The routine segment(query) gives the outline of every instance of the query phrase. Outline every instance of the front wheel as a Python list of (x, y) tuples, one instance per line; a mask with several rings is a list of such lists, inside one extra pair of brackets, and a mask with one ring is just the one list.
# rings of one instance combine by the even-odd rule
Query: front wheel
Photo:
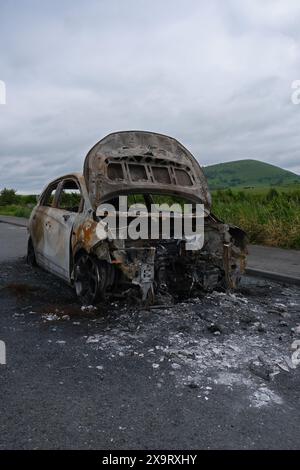
[(95, 258), (87, 254), (83, 254), (75, 261), (74, 272), (74, 282), (76, 293), (82, 303), (85, 305), (95, 304), (104, 297), (106, 285), (106, 277), (107, 279), (105, 262), (102, 262)]

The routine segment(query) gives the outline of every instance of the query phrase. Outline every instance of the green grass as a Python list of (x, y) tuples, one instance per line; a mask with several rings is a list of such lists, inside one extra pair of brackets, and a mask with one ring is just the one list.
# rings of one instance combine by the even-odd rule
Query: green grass
[(14, 189), (3, 188), (0, 192), (0, 215), (7, 215), (12, 216), (29, 218), (31, 213), (32, 209), (36, 203), (36, 195), (18, 195)]
[(33, 207), (29, 207), (20, 205), (16, 205), (12, 205), (0, 206), (0, 215), (6, 215), (18, 217), (22, 217), (29, 218)]
[(208, 183), (211, 190), (231, 188), (270, 188), (270, 186), (281, 187), (295, 185), (300, 189), (300, 176), (288, 171), (282, 169), (276, 166), (259, 161), (253, 160), (241, 160), (230, 162), (207, 166), (203, 168), (205, 174), (208, 179)]
[(253, 243), (288, 248), (300, 249), (300, 189), (285, 188), (285, 189), (272, 188), (268, 190), (264, 189), (257, 189), (245, 191), (233, 190), (220, 190), (212, 192), (212, 198), (213, 202), (212, 211), (215, 215), (226, 222), (239, 226), (247, 232), (250, 242)]

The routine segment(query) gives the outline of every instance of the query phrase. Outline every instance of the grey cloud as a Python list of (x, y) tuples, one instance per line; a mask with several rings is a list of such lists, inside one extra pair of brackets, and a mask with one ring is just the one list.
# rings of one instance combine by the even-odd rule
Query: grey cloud
[(300, 78), (300, 33), (295, 26), (300, 19), (300, 8), (295, 1), (270, 2), (250, 1), (152, 1), (148, 0), (104, 1), (43, 1), (25, 0), (21, 3), (13, 0), (1, 6), (0, 33), (0, 78), (7, 83), (7, 106), (0, 106), (0, 187), (12, 186), (21, 191), (39, 191), (48, 180), (60, 174), (81, 170), (84, 156), (92, 145), (107, 133), (123, 129), (146, 129), (169, 134), (179, 139), (192, 151), (202, 164), (207, 164), (243, 158), (257, 158), (300, 173), (299, 142), (300, 107), (291, 103), (291, 81)]

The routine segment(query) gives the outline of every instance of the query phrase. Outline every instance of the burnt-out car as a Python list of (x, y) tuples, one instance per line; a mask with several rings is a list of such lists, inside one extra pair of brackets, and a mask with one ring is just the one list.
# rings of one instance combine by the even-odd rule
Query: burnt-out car
[[(217, 288), (226, 289), (236, 288), (245, 267), (246, 253), (246, 235), (241, 229), (222, 222), (211, 213), (211, 198), (203, 171), (191, 153), (175, 139), (156, 133), (140, 131), (125, 131), (110, 134), (98, 142), (88, 153), (85, 159), (83, 174), (73, 173), (53, 180), (43, 191), (31, 215), (29, 224), (28, 263), (38, 265), (60, 277), (75, 287), (78, 296), (84, 304), (96, 303), (109, 292), (129, 297), (133, 293), (145, 300), (152, 301), (163, 296), (186, 297)], [(194, 207), (202, 204), (203, 214), (204, 239), (199, 249), (187, 249), (188, 237), (175, 238), (171, 228), (170, 236), (166, 238), (160, 225), (167, 214), (163, 211), (154, 215), (158, 220), (158, 235), (144, 239), (120, 236), (125, 221), (127, 225), (135, 216), (119, 206), (122, 195), (132, 202), (142, 203), (149, 211), (142, 211), (148, 222), (153, 219), (152, 206), (161, 202), (188, 203), (191, 208), (190, 218), (196, 217)], [(112, 237), (106, 221), (111, 208), (115, 208), (118, 236)], [(102, 206), (109, 208), (101, 212), (97, 209)], [(174, 224), (174, 215), (170, 211), (169, 216)]]

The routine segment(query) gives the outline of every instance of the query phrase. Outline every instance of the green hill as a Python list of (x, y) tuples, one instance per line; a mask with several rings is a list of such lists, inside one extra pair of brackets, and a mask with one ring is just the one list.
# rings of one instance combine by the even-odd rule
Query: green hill
[(247, 159), (223, 163), (207, 166), (203, 168), (204, 172), (208, 179), (208, 183), (211, 190), (238, 187), (238, 188), (284, 186), (299, 184), (300, 186), (300, 176), (296, 174), (273, 165), (259, 161)]

